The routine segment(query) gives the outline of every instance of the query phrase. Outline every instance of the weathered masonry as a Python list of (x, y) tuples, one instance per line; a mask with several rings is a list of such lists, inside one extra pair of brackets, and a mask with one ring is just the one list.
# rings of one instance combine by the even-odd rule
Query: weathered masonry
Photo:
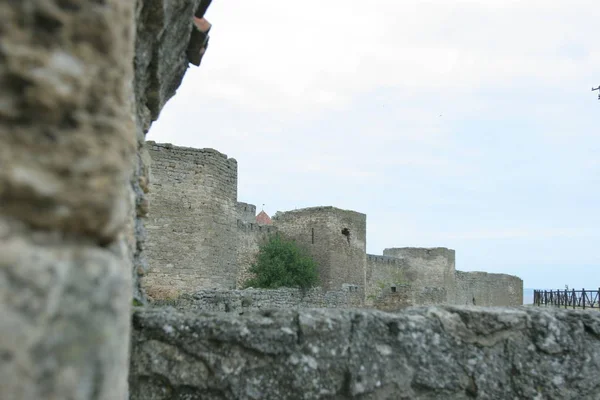
[(278, 232), (293, 239), (311, 254), (318, 264), (321, 287), (327, 291), (347, 290), (359, 292), (363, 299), (363, 305), (391, 310), (409, 305), (436, 304), (522, 305), (522, 281), (514, 276), (456, 271), (454, 250), (443, 248), (386, 248), (382, 255), (366, 255), (367, 215), (358, 212), (330, 207), (315, 207), (275, 213), (271, 225), (257, 223), (256, 206), (237, 200), (237, 161), (212, 149), (195, 149), (148, 142), (151, 160), (151, 189), (148, 196), (153, 206), (148, 216), (146, 250), (150, 267), (142, 285), (152, 299), (172, 299), (206, 289), (239, 289), (248, 276), (248, 270), (258, 251), (259, 244), (272, 234)]
[(148, 235), (146, 246), (150, 272), (143, 279), (148, 295), (155, 297), (173, 296), (180, 288), (190, 289), (206, 287), (235, 288), (237, 268), (236, 252), (237, 190), (237, 161), (211, 149), (193, 149), (148, 143), (151, 159), (151, 190), (148, 197), (153, 206), (146, 223)]
[[(393, 314), (370, 310), (298, 310), (256, 311), (273, 298), (286, 307), (304, 307), (288, 290), (273, 296), (243, 291), (239, 304), (245, 314), (176, 312), (171, 308), (136, 307), (131, 313), (132, 298), (144, 300), (136, 279), (145, 271), (145, 216), (154, 209), (148, 199), (150, 158), (143, 137), (167, 100), (174, 94), (188, 65), (185, 54), (199, 0), (140, 0), (136, 2), (116, 0), (0, 1), (0, 137), (4, 140), (0, 150), (0, 400), (62, 399), (93, 400), (244, 399), (451, 399), (481, 398), (598, 399), (597, 372), (600, 368), (600, 317), (597, 313), (533, 308), (428, 307)], [(337, 294), (316, 290), (305, 298), (305, 304), (325, 303), (341, 307), (356, 300), (356, 292)], [(193, 298), (198, 302), (219, 309), (238, 302), (236, 292), (227, 290), (229, 298)], [(482, 278), (495, 285), (494, 276), (466, 275), (457, 279), (457, 287), (477, 289)], [(250, 235), (268, 235), (273, 227), (257, 229), (250, 217), (251, 209), (238, 223)], [(401, 283), (392, 294), (401, 294)], [(381, 265), (383, 258), (370, 264)]]
[(319, 265), (319, 274), (322, 287), (329, 290), (336, 290), (348, 285), (357, 285), (361, 288), (365, 288), (366, 248), (366, 215), (353, 211), (343, 210), (333, 207), (316, 207), (278, 213), (273, 218), (273, 222), (280, 232), (294, 239), (302, 246), (307, 249)]

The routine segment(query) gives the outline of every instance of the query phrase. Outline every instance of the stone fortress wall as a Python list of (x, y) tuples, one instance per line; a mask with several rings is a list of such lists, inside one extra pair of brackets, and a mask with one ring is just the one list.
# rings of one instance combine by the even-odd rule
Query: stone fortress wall
[(522, 280), (515, 276), (482, 272), (468, 272), (456, 271), (456, 281), (455, 304), (460, 305), (487, 305), (491, 304), (499, 306), (512, 306), (516, 303), (523, 304), (523, 285)]
[(371, 305), (385, 292), (392, 293), (391, 289), (394, 285), (398, 286), (401, 285), (405, 290), (408, 284), (412, 279), (406, 260), (380, 255), (376, 255), (366, 254), (366, 274), (365, 299), (367, 304)]
[(410, 281), (419, 286), (426, 287), (444, 287), (449, 291), (449, 295), (452, 295), (454, 291), (455, 257), (455, 251), (450, 249), (438, 247), (440, 248), (392, 248), (384, 249), (383, 255), (389, 257), (404, 260), (406, 264), (406, 273), (409, 277)]
[(245, 223), (256, 223), (256, 206), (252, 204), (241, 202), (237, 202), (236, 205), (237, 215), (237, 219)]
[[(250, 276), (248, 271), (258, 252), (260, 244), (277, 231), (293, 239), (318, 262), (321, 291), (334, 293), (329, 297), (338, 298), (337, 291), (344, 290), (362, 298), (362, 305), (391, 311), (411, 305), (444, 304), (522, 305), (522, 279), (508, 275), (456, 271), (455, 251), (447, 248), (391, 248), (383, 250), (383, 255), (366, 255), (366, 214), (330, 207), (315, 207), (275, 213), (270, 226), (256, 223), (256, 206), (237, 200), (237, 161), (211, 149), (193, 149), (148, 142), (151, 159), (151, 189), (148, 195), (152, 204), (147, 223), (147, 252), (150, 269), (141, 282), (147, 293), (154, 300), (178, 298), (196, 293), (200, 296), (206, 290), (229, 290), (241, 287)], [(312, 302), (300, 297), (294, 300), (278, 301), (274, 296), (270, 306), (277, 308), (285, 304), (328, 304), (321, 301)], [(333, 301), (335, 308), (345, 303)], [(293, 289), (286, 296), (295, 297)], [(263, 307), (267, 300), (259, 301)]]
[(150, 297), (168, 297), (197, 288), (208, 287), (235, 288), (237, 276), (237, 235), (236, 222), (239, 216), (237, 201), (237, 160), (211, 149), (193, 149), (149, 142), (148, 147), (152, 161), (151, 168), (151, 188), (148, 197), (153, 207), (146, 220), (147, 239), (146, 248), (149, 270), (143, 280), (143, 286)]
[(273, 222), (280, 232), (288, 237), (295, 239), (298, 244), (307, 249), (318, 264), (320, 281), (320, 285), (327, 290), (335, 290), (340, 288), (345, 284), (353, 284), (365, 288), (366, 248), (366, 215), (357, 212), (339, 209), (332, 207), (314, 207), (274, 214)]
[(363, 305), (362, 293), (355, 291), (349, 291), (344, 289), (328, 290), (318, 287), (304, 291), (293, 288), (284, 288), (271, 290), (261, 289), (232, 290), (214, 289), (199, 290), (192, 294), (185, 294), (176, 299), (171, 300), (155, 301), (154, 306), (170, 306), (182, 311), (192, 311), (196, 310), (216, 312), (225, 312), (242, 313), (246, 311), (254, 311), (264, 309), (282, 308), (289, 309), (314, 308), (357, 308)]
[(127, 399), (255, 398), (290, 399), (357, 398), (378, 400), (403, 397), (414, 399), (516, 398), (589, 399), (598, 397), (596, 374), (600, 367), (600, 317), (597, 313), (524, 307), (518, 309), (458, 307), (432, 307), (393, 314), (367, 310), (287, 310), (252, 312), (241, 316), (221, 313), (178, 313), (166, 307), (132, 307), (132, 300), (141, 299), (137, 277), (143, 274), (145, 245), (144, 219), (153, 206), (147, 201), (149, 157), (145, 149), (144, 135), (164, 104), (175, 92), (187, 68), (186, 49), (191, 43), (192, 17), (200, 0), (117, 1), (80, 0), (76, 1), (0, 1), (0, 24), (4, 31), (0, 48), (0, 80), (7, 83), (0, 92), (0, 131), (4, 135), (0, 155), (0, 351), (0, 399)]

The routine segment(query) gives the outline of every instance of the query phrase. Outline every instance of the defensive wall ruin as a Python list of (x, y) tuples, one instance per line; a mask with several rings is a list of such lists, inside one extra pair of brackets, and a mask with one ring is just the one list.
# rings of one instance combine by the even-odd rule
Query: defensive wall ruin
[[(444, 248), (391, 248), (383, 250), (383, 255), (366, 255), (367, 215), (358, 212), (330, 207), (315, 207), (275, 213), (270, 226), (256, 223), (256, 206), (237, 200), (237, 161), (213, 149), (197, 149), (147, 142), (151, 160), (149, 201), (154, 205), (147, 218), (146, 252), (150, 268), (143, 280), (143, 286), (152, 300), (171, 299), (209, 289), (240, 289), (248, 276), (248, 270), (262, 242), (271, 234), (278, 232), (294, 240), (311, 254), (317, 263), (321, 289), (326, 291), (357, 290), (363, 298), (362, 305), (390, 310), (411, 305), (439, 304), (522, 305), (522, 280), (510, 275), (456, 271), (455, 250)], [(278, 307), (281, 303), (273, 301), (272, 307)]]
[(294, 288), (284, 288), (267, 290), (263, 289), (228, 290), (224, 289), (209, 289), (199, 290), (191, 294), (185, 294), (175, 299), (153, 301), (153, 306), (171, 306), (180, 311), (201, 311), (228, 312), (242, 314), (247, 311), (265, 310), (281, 308), (286, 309), (319, 308), (358, 308), (363, 306), (363, 300), (362, 293), (346, 289), (328, 290), (319, 287), (306, 290)]
[(145, 273), (145, 222), (152, 205), (148, 197), (150, 159), (143, 136), (180, 83), (188, 64), (185, 54), (191, 39), (192, 17), (201, 0), (106, 0), (48, 1), (0, 1), (0, 138), (0, 308), (0, 399), (17, 400), (46, 399), (106, 400), (235, 399), (522, 399), (597, 399), (600, 362), (600, 314), (592, 312), (534, 308), (431, 307), (413, 308), (395, 314), (369, 310), (303, 310), (249, 311), (239, 315), (216, 312), (178, 312), (169, 307), (131, 306), (143, 300), (137, 278)]

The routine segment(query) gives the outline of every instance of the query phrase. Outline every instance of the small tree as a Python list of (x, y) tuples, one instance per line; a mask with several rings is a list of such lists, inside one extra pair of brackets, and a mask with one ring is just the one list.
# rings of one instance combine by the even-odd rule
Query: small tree
[(277, 234), (271, 237), (260, 247), (256, 262), (252, 264), (249, 270), (254, 276), (245, 282), (244, 287), (252, 287), (273, 289), (281, 287), (297, 287), (305, 289), (315, 286), (318, 281), (317, 266), (316, 262), (297, 245), (295, 241), (286, 239)]

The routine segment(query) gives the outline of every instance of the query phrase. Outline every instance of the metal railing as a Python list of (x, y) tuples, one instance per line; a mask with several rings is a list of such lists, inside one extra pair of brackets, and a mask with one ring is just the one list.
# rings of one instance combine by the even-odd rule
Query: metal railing
[(588, 290), (584, 289), (580, 290), (571, 289), (557, 290), (534, 290), (534, 295), (533, 304), (539, 306), (551, 306), (568, 308), (572, 307), (574, 309), (580, 308), (584, 309), (589, 308), (600, 308), (600, 288), (597, 290)]

